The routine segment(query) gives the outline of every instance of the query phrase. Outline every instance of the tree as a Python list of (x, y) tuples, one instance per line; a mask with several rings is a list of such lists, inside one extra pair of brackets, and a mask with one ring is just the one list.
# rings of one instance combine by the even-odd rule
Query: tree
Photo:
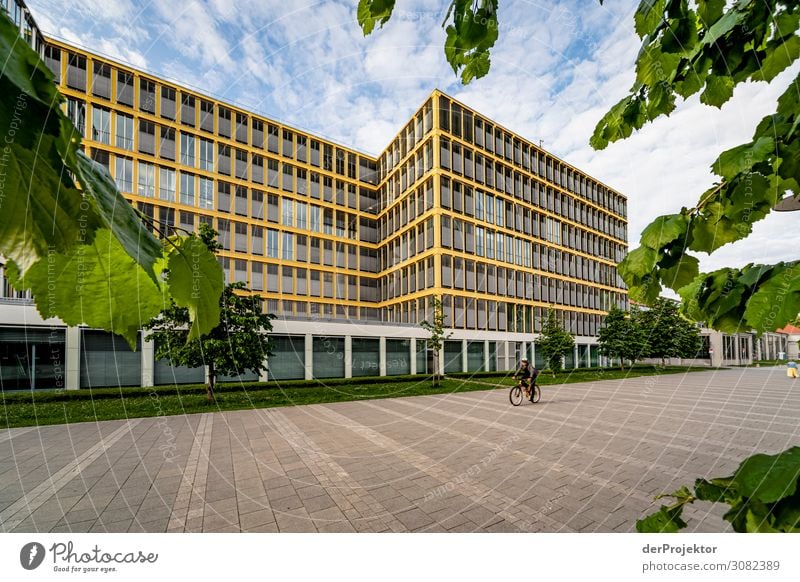
[(44, 62), (19, 35), (19, 28), (0, 10), (0, 133), (5, 136), (0, 152), (0, 250), (10, 282), (18, 290), (30, 290), (41, 317), (58, 317), (68, 325), (84, 324), (121, 334), (134, 349), (140, 325), (159, 313), (169, 302), (188, 308), (191, 320), (189, 337), (195, 338), (215, 327), (219, 317), (217, 306), (223, 285), (223, 273), (216, 260), (197, 239), (175, 236), (160, 242), (145, 225), (130, 204), (122, 196), (105, 168), (92, 160), (81, 150), (81, 135), (61, 109), (64, 99), (54, 84), (54, 78)]
[[(218, 375), (237, 375), (247, 370), (259, 374), (266, 369), (266, 359), (271, 353), (271, 344), (268, 335), (272, 328), (272, 315), (262, 313), (262, 302), (261, 297), (243, 293), (248, 291), (243, 283), (233, 283), (226, 285), (219, 300), (220, 319), (218, 325), (197, 339), (188, 339), (190, 314), (188, 309), (173, 304), (146, 325), (145, 329), (151, 332), (145, 340), (155, 342), (155, 358), (160, 359), (170, 359), (173, 365), (205, 368), (207, 397), (209, 402), (215, 401), (214, 389)], [(217, 252), (221, 246), (215, 239), (218, 232), (201, 222), (199, 238), (210, 252)]]
[(444, 340), (452, 336), (452, 332), (445, 332), (445, 316), (443, 306), (441, 299), (437, 297), (433, 297), (433, 318), (431, 322), (427, 321), (423, 321), (418, 324), (432, 335), (427, 341), (427, 347), (433, 351), (433, 367), (434, 367), (432, 379), (433, 386), (438, 386), (440, 381), (441, 376), (439, 372), (440, 368), (440, 357), (444, 344)]
[(554, 374), (562, 369), (562, 359), (574, 350), (574, 340), (573, 336), (563, 329), (561, 325), (558, 321), (554, 310), (550, 308), (540, 336), (535, 341), (538, 350), (540, 350), (547, 364), (547, 366)]
[[(774, 331), (795, 318), (800, 310), (800, 261), (748, 265), (742, 268), (725, 268), (709, 273), (699, 273), (699, 261), (688, 251), (712, 253), (725, 244), (748, 237), (754, 223), (767, 217), (779, 200), (787, 194), (800, 195), (800, 76), (796, 76), (779, 100), (777, 110), (759, 123), (751, 141), (721, 153), (711, 167), (720, 180), (705, 190), (694, 207), (658, 218), (643, 231), (639, 247), (628, 254), (618, 267), (633, 300), (651, 305), (667, 286), (684, 298), (679, 310), (692, 321), (706, 321), (710, 327), (723, 331)], [(589, 143), (598, 150), (612, 142), (628, 137), (646, 123), (675, 110), (677, 97), (685, 99), (700, 92), (700, 102), (719, 108), (730, 99), (737, 84), (748, 81), (771, 81), (800, 57), (800, 4), (793, 0), (695, 0), (642, 0), (634, 15), (634, 28), (643, 42), (636, 61), (636, 81), (628, 94), (599, 121)], [(489, 52), (498, 37), (497, 0), (452, 0), (443, 24), (446, 28), (445, 56), (464, 84), (489, 73)], [(388, 22), (396, 0), (359, 0), (358, 19), (365, 34)]]
[(621, 370), (624, 370), (624, 360), (630, 360), (633, 365), (640, 358), (647, 354), (648, 348), (647, 335), (640, 322), (641, 312), (635, 309), (630, 314), (620, 309), (615, 304), (606, 316), (603, 327), (598, 331), (598, 341), (600, 352), (611, 358), (619, 358)]
[(662, 359), (662, 365), (666, 365), (666, 358), (695, 358), (701, 347), (701, 341), (698, 327), (681, 316), (676, 302), (665, 298), (658, 298), (652, 308), (641, 313), (640, 321), (648, 342), (649, 349), (645, 353), (647, 357)]

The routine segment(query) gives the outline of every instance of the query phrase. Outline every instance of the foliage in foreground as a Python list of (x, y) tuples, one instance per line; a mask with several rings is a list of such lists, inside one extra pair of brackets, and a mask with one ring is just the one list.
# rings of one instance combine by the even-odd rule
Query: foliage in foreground
[(731, 523), (735, 532), (773, 533), (780, 532), (800, 532), (800, 488), (798, 484), (800, 477), (800, 447), (793, 447), (776, 455), (756, 454), (744, 460), (732, 476), (723, 478), (699, 479), (694, 483), (694, 492), (685, 486), (672, 493), (660, 495), (656, 498), (672, 497), (676, 501), (668, 506), (661, 506), (658, 511), (636, 522), (637, 531), (647, 533), (676, 532), (688, 526), (682, 518), (683, 507), (698, 500), (724, 504), (730, 507), (722, 518)]
[(15, 289), (30, 290), (42, 318), (58, 317), (69, 326), (84, 324), (119, 334), (135, 349), (139, 327), (172, 301), (191, 312), (190, 337), (197, 337), (216, 326), (219, 314), (214, 307), (222, 290), (222, 269), (196, 237), (174, 237), (161, 242), (149, 232), (131, 205), (122, 196), (105, 168), (88, 157), (81, 149), (81, 135), (61, 109), (64, 99), (54, 84), (54, 78), (44, 62), (19, 36), (19, 28), (0, 10), (0, 132), (5, 137), (0, 152), (0, 208), (0, 256), (6, 259), (6, 273)]

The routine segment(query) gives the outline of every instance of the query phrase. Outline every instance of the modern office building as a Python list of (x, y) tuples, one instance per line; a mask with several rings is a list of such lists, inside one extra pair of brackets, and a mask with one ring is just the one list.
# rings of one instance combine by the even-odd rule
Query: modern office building
[[(85, 152), (108, 169), (124, 196), (165, 233), (196, 230), (203, 221), (217, 229), (223, 249), (219, 256), (227, 281), (242, 281), (265, 298), (265, 310), (274, 314), (275, 356), (270, 359), (271, 379), (422, 373), (432, 365), (418, 322), (431, 318), (433, 297), (441, 297), (452, 336), (446, 343), (442, 366), (446, 372), (511, 369), (524, 353), (538, 360), (533, 343), (550, 306), (576, 338), (576, 352), (567, 359), (567, 367), (598, 365), (595, 335), (610, 305), (627, 306), (627, 295), (615, 266), (627, 250), (626, 197), (532, 143), (437, 90), (422, 105), (380, 155), (369, 155), (55, 39), (48, 39), (41, 52), (66, 100), (65, 110), (82, 136)], [(3, 278), (0, 326), (0, 360), (5, 387), (51, 387), (54, 357), (60, 363), (65, 387), (202, 381), (202, 371), (177, 369), (153, 359), (152, 343), (144, 342), (137, 353), (106, 333), (41, 321), (27, 298), (11, 289)]]

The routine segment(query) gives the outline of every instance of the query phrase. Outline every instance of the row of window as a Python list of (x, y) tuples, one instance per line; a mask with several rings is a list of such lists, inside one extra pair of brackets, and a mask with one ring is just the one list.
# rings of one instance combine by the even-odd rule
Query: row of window
[[(178, 121), (182, 125), (304, 163), (350, 178), (373, 184), (377, 184), (377, 164), (372, 160), (269, 122), (189, 94), (144, 78), (139, 78), (137, 110), (144, 113), (158, 116), (170, 122)], [(87, 60), (85, 56), (67, 52), (67, 75), (64, 83), (67, 87), (132, 108), (137, 95), (134, 86), (136, 78), (132, 73), (117, 69), (111, 65), (100, 61), (92, 61), (92, 87), (87, 90)], [(49, 44), (45, 49), (45, 61), (60, 84), (62, 50)], [(86, 104), (82, 101), (71, 98), (75, 112), (74, 122), (86, 117)], [(139, 123), (146, 123), (145, 132), (156, 124), (142, 118)], [(108, 111), (99, 106), (92, 109)], [(129, 120), (133, 121), (132, 115), (126, 115)]]
[[(625, 294), (618, 292), (614, 292), (592, 286), (545, 276), (529, 272), (507, 268), (456, 257), (441, 256), (441, 272), (442, 286), (455, 289), (521, 299), (599, 310), (608, 310), (611, 306), (624, 300)], [(397, 290), (397, 296), (405, 293), (402, 284)]]
[[(492, 172), (490, 161), (486, 161), (486, 180), (483, 176), (483, 160), (480, 156), (476, 161), (473, 174), (472, 161), (462, 163), (460, 154), (453, 153), (453, 162), (449, 161), (449, 151), (444, 150), (446, 142), (442, 141), (442, 167), (498, 191), (549, 211), (568, 219), (588, 226), (621, 240), (626, 240), (626, 223), (610, 214), (596, 209), (570, 195), (565, 195), (533, 178), (524, 177), (519, 173), (506, 168), (504, 173), (500, 165), (495, 166), (496, 178), (490, 179)], [(452, 193), (454, 209), (461, 211), (462, 203), (461, 196), (463, 191), (463, 211), (469, 215), (482, 213), (484, 206), (480, 205), (483, 192), (476, 188), (473, 201), (473, 190), (470, 185), (453, 179)], [(442, 178), (444, 194), (444, 184), (449, 184), (449, 180)], [(469, 150), (465, 149), (464, 154), (468, 154)], [(442, 205), (446, 202), (443, 195)]]
[[(527, 267), (533, 266), (533, 255), (539, 253), (545, 254), (548, 247), (531, 241), (455, 218), (442, 215), (440, 219), (441, 237), (441, 246), (477, 256)], [(570, 247), (593, 256), (618, 261), (624, 256), (624, 247), (611, 243), (606, 239), (579, 230), (580, 237), (575, 237), (575, 231), (548, 218), (539, 216), (533, 223), (537, 225), (535, 236), (561, 246)], [(539, 260), (540, 268), (545, 268), (549, 259)]]
[(585, 176), (533, 146), (493, 125), (491, 121), (475, 114), (441, 95), (438, 105), (439, 123), (441, 129), (466, 142), (470, 143), (531, 173), (542, 177), (571, 192), (579, 195), (621, 216), (626, 217), (626, 200), (621, 196)]
[(389, 174), (422, 140), (433, 128), (433, 102), (429, 99), (415, 116), (406, 125), (398, 134), (380, 157), (378, 163), (381, 180)]
[(272, 293), (279, 293), (301, 297), (306, 296), (348, 301), (378, 302), (378, 281), (370, 278), (310, 269), (222, 257), (218, 257), (227, 281), (245, 282), (251, 290)]
[(434, 168), (433, 145), (433, 140), (431, 139), (413, 155), (409, 156), (405, 163), (401, 164), (393, 171), (379, 190), (380, 210), (388, 208), (397, 200), (401, 199), (409, 188), (427, 172)]
[[(138, 152), (156, 156), (156, 144), (159, 158), (177, 162), (184, 166), (248, 181), (304, 196), (308, 196), (377, 215), (377, 194), (374, 190), (327, 176), (272, 158), (267, 158), (235, 148), (222, 144), (184, 132), (179, 132), (177, 152), (175, 130), (171, 128), (160, 127), (160, 140), (155, 140), (158, 126), (146, 121), (139, 121)], [(92, 139), (96, 142), (134, 151), (133, 118), (122, 114), (98, 108), (92, 108)], [(66, 111), (83, 133), (82, 124), (75, 100), (68, 99)], [(115, 119), (113, 141), (111, 129), (111, 118)]]
[[(495, 300), (482, 299), (445, 294), (442, 298), (445, 328), (487, 331), (498, 331), (524, 333), (539, 333), (547, 316), (547, 309)], [(383, 321), (390, 323), (415, 325), (424, 320), (429, 320), (430, 310), (426, 308), (426, 297), (402, 302), (380, 309)], [(556, 316), (567, 331), (576, 336), (595, 336), (603, 321), (603, 315), (555, 309)]]

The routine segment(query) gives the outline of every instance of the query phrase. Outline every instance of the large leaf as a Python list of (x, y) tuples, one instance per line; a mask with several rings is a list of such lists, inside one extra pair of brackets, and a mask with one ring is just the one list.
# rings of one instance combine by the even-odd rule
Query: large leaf
[(761, 65), (760, 70), (753, 74), (753, 80), (759, 80), (770, 81), (787, 68), (796, 60), (800, 57), (800, 37), (796, 36), (792, 36), (782, 44), (774, 48), (763, 61)]
[(111, 232), (102, 228), (96, 232), (93, 245), (76, 245), (67, 253), (53, 253), (31, 266), (23, 276), (12, 263), (9, 273), (12, 285), (19, 289), (31, 289), (37, 309), (43, 318), (58, 317), (70, 326), (85, 325), (104, 329), (122, 336), (135, 349), (138, 331), (142, 325), (158, 314), (164, 305), (161, 289), (136, 261), (132, 259)]
[(710, 75), (706, 80), (706, 87), (700, 98), (701, 102), (705, 104), (714, 106), (719, 108), (732, 97), (734, 88), (734, 80), (729, 76)]
[(12, 86), (17, 88), (19, 92), (3, 93), (3, 100), (14, 101), (14, 95), (24, 94), (26, 99), (34, 99), (47, 108), (53, 107), (59, 104), (63, 99), (57, 90), (53, 80), (53, 76), (45, 64), (20, 36), (19, 27), (10, 20), (6, 12), (0, 10), (0, 54), (4, 58), (0, 59), (0, 70), (3, 78), (7, 79)]
[(634, 15), (635, 29), (640, 38), (652, 34), (654, 30), (662, 23), (667, 0), (641, 0), (641, 1)]
[(759, 333), (776, 330), (794, 319), (800, 311), (800, 264), (786, 265), (781, 265), (772, 270), (768, 279), (759, 286), (757, 290), (749, 300), (745, 312), (747, 324)]
[(173, 246), (168, 247), (168, 289), (177, 306), (188, 308), (192, 322), (188, 337), (189, 341), (196, 339), (212, 330), (219, 323), (220, 313), (219, 299), (224, 285), (223, 271), (216, 258), (199, 238), (194, 237), (172, 239)]
[(729, 181), (738, 174), (744, 172), (748, 171), (757, 163), (768, 159), (770, 155), (774, 154), (776, 148), (774, 139), (769, 136), (761, 136), (752, 142), (735, 147), (725, 151), (718, 158), (712, 165), (712, 170), (717, 174)]
[(154, 264), (162, 256), (162, 246), (145, 227), (133, 208), (118, 191), (114, 181), (103, 166), (90, 159), (79, 151), (76, 168), (81, 185), (88, 197), (92, 199), (105, 228), (110, 229), (131, 258), (137, 261), (148, 274), (157, 282)]
[(686, 236), (690, 220), (688, 215), (682, 213), (677, 214), (661, 216), (657, 218), (643, 230), (641, 237), (641, 244), (654, 249), (658, 249), (671, 242)]
[(764, 503), (774, 502), (784, 497), (794, 494), (800, 474), (800, 447), (793, 447), (776, 455), (756, 454), (745, 460), (738, 468), (733, 478), (739, 491), (743, 496), (757, 500)]

